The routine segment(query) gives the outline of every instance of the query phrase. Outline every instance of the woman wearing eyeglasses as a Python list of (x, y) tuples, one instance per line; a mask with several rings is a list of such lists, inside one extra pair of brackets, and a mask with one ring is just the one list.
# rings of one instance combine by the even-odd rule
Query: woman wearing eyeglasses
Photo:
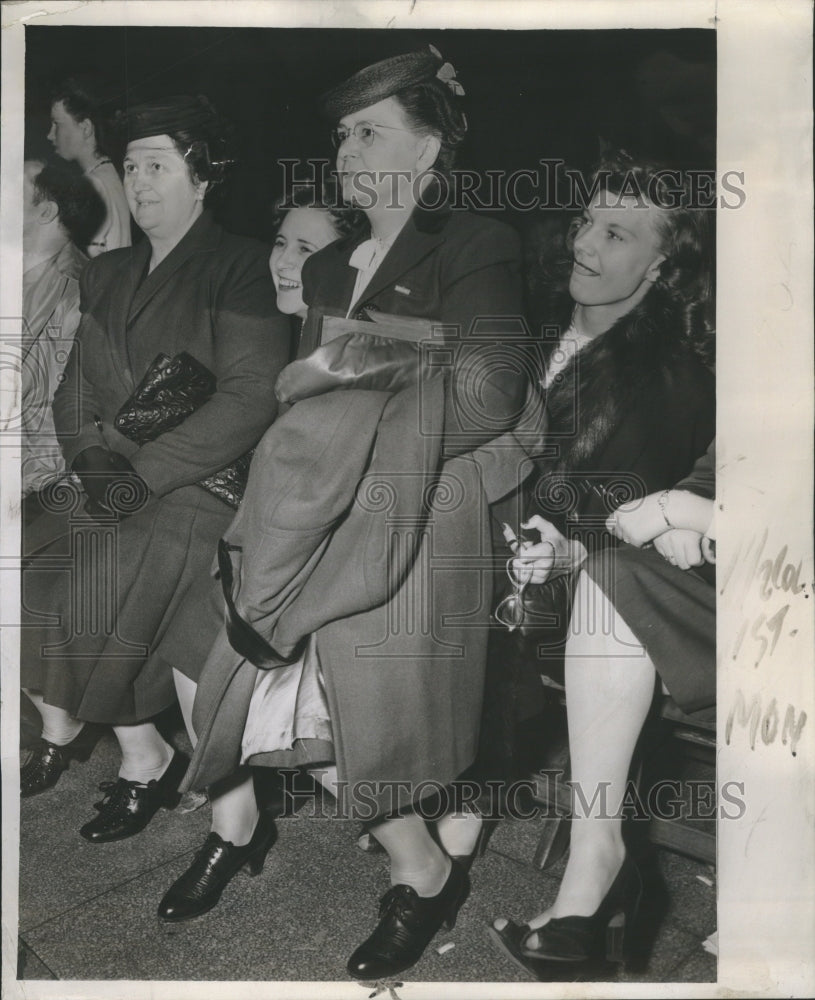
[[(622, 661), (609, 633), (611, 616), (601, 614), (602, 599), (587, 590), (592, 576), (613, 597), (616, 540), (651, 542), (678, 565), (688, 565), (688, 537), (669, 529), (694, 528), (697, 542), (706, 529), (692, 500), (690, 516), (681, 508), (684, 497), (670, 492), (708, 447), (715, 431), (714, 379), (706, 364), (712, 337), (704, 322), (710, 287), (705, 220), (689, 199), (689, 187), (669, 183), (657, 167), (621, 156), (603, 163), (595, 175), (598, 190), (571, 233), (568, 299), (562, 304), (564, 334), (554, 351), (544, 380), (549, 442), (558, 446), (557, 456), (539, 462), (525, 525), (531, 536), (519, 543), (506, 531), (516, 557), (509, 566), (528, 607), (559, 613), (559, 625), (534, 629), (521, 648), (535, 677), (563, 666), (563, 645), (566, 641), (565, 680), (571, 756), (571, 778), (589, 799), (600, 778), (608, 778), (607, 816), (615, 816), (621, 804), (633, 749), (654, 693), (654, 664), (636, 653), (639, 641), (649, 641), (647, 630), (631, 640), (629, 659)], [(619, 962), (625, 954), (619, 928), (630, 929), (642, 891), (639, 873), (624, 849), (619, 819), (572, 821), (570, 860), (554, 905), (524, 926), (500, 917), (491, 930), (497, 945), (537, 979), (573, 979), (605, 955)], [(512, 630), (505, 641), (512, 642), (520, 623), (518, 594), (510, 594), (495, 612)], [(688, 710), (702, 706), (711, 693), (707, 666), (708, 683), (677, 684)], [(663, 630), (657, 619), (665, 607), (650, 614), (652, 634)], [(608, 517), (627, 500), (618, 522)], [(605, 564), (613, 575), (605, 580), (598, 570)], [(581, 579), (571, 603), (572, 580)], [(620, 568), (627, 555), (620, 549)]]
[[(409, 53), (365, 69), (325, 97), (324, 110), (338, 122), (333, 135), (345, 197), (363, 209), (371, 228), (366, 240), (336, 245), (312, 260), (304, 271), (304, 296), (314, 315), (331, 309), (360, 320), (377, 311), (433, 320), (446, 327), (446, 339), (456, 354), (445, 400), (443, 457), (465, 455), (512, 426), (522, 406), (527, 385), (519, 359), (509, 341), (517, 332), (510, 321), (522, 313), (518, 237), (506, 226), (451, 209), (444, 199), (444, 179), (468, 127), (458, 99), (463, 92), (452, 69), (434, 51)], [(481, 707), (486, 629), (464, 627), (455, 637), (447, 627), (444, 638), (461, 642), (464, 658), (433, 650), (432, 636), (424, 635), (390, 667), (386, 657), (374, 666), (351, 656), (348, 665), (369, 679), (368, 695), (356, 715), (366, 728), (365, 752), (351, 777), (397, 776), (411, 783), (411, 791), (401, 797), (397, 819), (376, 818), (369, 829), (390, 855), (392, 887), (381, 900), (379, 924), (348, 960), (350, 975), (365, 980), (396, 974), (413, 964), (441, 924), (451, 927), (468, 890), (468, 870), (483, 825), (477, 813), (448, 814), (431, 828), (411, 806), (418, 802), (422, 781), (451, 782), (473, 762)], [(474, 575), (453, 574), (423, 600), (435, 603), (423, 612), (440, 624), (446, 614), (475, 609)], [(480, 541), (466, 539), (456, 548), (460, 558), (490, 549), (482, 528)], [(483, 503), (483, 493), (476, 482), (465, 484), (463, 503)], [(480, 332), (472, 325), (482, 317), (502, 317)], [(357, 740), (349, 725), (337, 742)], [(376, 723), (383, 712), (390, 715), (384, 726)], [(435, 542), (444, 550), (452, 539)]]
[[(346, 323), (369, 339), (360, 355), (361, 377), (342, 392), (327, 391), (295, 402), (275, 433), (267, 435), (256, 453), (239, 528), (227, 538), (230, 558), (242, 558), (232, 639), (253, 625), (269, 643), (266, 666), (299, 635), (292, 619), (311, 621), (298, 685), (323, 696), (324, 706), (309, 709), (325, 721), (319, 740), (293, 740), (291, 754), (261, 752), (248, 734), (264, 685), (275, 683), (236, 667), (232, 676), (216, 650), (202, 672), (193, 719), (199, 739), (188, 782), (197, 787), (224, 773), (220, 762), (258, 758), (260, 763), (306, 765), (337, 798), (342, 815), (370, 822), (370, 830), (391, 857), (391, 889), (382, 897), (379, 922), (347, 962), (350, 976), (367, 981), (397, 974), (416, 963), (441, 925), (451, 927), (469, 889), (468, 870), (483, 826), (477, 813), (449, 814), (430, 825), (416, 807), (450, 785), (474, 762), (480, 717), (490, 601), (491, 545), (486, 499), (471, 451), (515, 424), (528, 386), (516, 340), (523, 339), (519, 239), (508, 226), (449, 208), (442, 180), (467, 129), (454, 72), (435, 52), (419, 50), (367, 67), (324, 97), (324, 109), (336, 124), (333, 135), (345, 199), (362, 210), (369, 224), (362, 234), (337, 241), (309, 258), (302, 270), (303, 296), (309, 310), (294, 371), (333, 350), (325, 335), (327, 326)], [(398, 356), (400, 339), (419, 327), (437, 354), (425, 354), (425, 377), (399, 390), (372, 377), (373, 362)], [(298, 567), (293, 581), (278, 582), (284, 550)], [(308, 465), (309, 481), (301, 481), (293, 470)], [(280, 519), (296, 495), (289, 522)]]

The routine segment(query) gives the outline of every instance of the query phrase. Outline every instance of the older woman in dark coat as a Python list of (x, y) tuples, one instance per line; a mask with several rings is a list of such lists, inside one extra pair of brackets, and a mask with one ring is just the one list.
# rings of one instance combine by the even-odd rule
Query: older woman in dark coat
[[(240, 564), (234, 598), (242, 617), (279, 653), (288, 656), (306, 639), (318, 661), (328, 739), (290, 747), (295, 762), (321, 766), (316, 774), (348, 815), (372, 819), (372, 832), (390, 854), (392, 887), (382, 899), (379, 925), (348, 960), (350, 975), (367, 980), (398, 973), (414, 964), (443, 922), (451, 925), (469, 889), (468, 868), (481, 826), (477, 815), (439, 821), (436, 840), (418, 810), (425, 796), (456, 779), (474, 760), (481, 708), (492, 568), (487, 499), (471, 451), (514, 425), (528, 388), (517, 341), (523, 341), (519, 240), (505, 224), (451, 210), (430, 170), (445, 173), (467, 124), (446, 78), (457, 87), (452, 68), (431, 51), (407, 53), (366, 68), (326, 96), (345, 196), (365, 212), (367, 231), (331, 244), (308, 260), (303, 270), (303, 298), (310, 307), (295, 368), (325, 348), (329, 326), (342, 337), (371, 337), (365, 360), (373, 360), (384, 340), (417, 329), (428, 347), (426, 379), (401, 389), (379, 382), (363, 363), (357, 380), (295, 403), (259, 445), (244, 506), (226, 541)], [(192, 720), (199, 740), (188, 781), (197, 786), (223, 776), (247, 756), (241, 738), (259, 671), (230, 650), (225, 634), (216, 643), (201, 676)], [(219, 895), (221, 884), (201, 857), (166, 896), (160, 911), (168, 920), (192, 916)], [(260, 762), (283, 763), (283, 754), (260, 754)], [(200, 901), (203, 883), (213, 886), (208, 899)]]
[[(149, 719), (175, 701), (172, 677), (161, 650), (171, 631), (174, 613), (193, 579), (208, 571), (219, 538), (233, 517), (233, 508), (198, 484), (231, 464), (254, 445), (276, 415), (275, 380), (290, 351), (288, 322), (277, 313), (265, 248), (259, 243), (225, 233), (204, 207), (204, 198), (224, 170), (217, 157), (222, 123), (204, 98), (174, 98), (134, 108), (128, 118), (129, 143), (125, 160), (125, 188), (133, 216), (146, 235), (133, 249), (112, 251), (89, 264), (81, 279), (82, 319), (64, 381), (54, 401), (54, 416), (68, 466), (77, 474), (87, 498), (83, 514), (73, 518), (68, 539), (39, 553), (24, 576), (24, 603), (36, 626), (23, 629), (22, 681), (43, 716), (42, 746), (20, 772), (23, 797), (52, 787), (72, 758), (86, 757), (98, 732), (93, 723), (113, 724), (124, 754), (118, 780), (109, 788), (97, 816), (79, 831), (94, 843), (128, 837), (142, 829), (161, 805), (174, 805), (188, 760), (164, 741)], [(116, 416), (159, 354), (174, 356), (184, 351), (215, 375), (215, 392), (180, 424), (140, 446), (115, 427)], [(66, 551), (75, 558), (69, 574), (53, 567), (53, 557)], [(45, 613), (60, 616), (53, 628), (41, 623)]]

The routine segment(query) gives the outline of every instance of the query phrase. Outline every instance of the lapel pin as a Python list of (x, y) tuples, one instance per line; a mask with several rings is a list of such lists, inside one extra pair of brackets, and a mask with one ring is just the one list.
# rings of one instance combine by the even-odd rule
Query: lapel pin
[(395, 285), (395, 291), (407, 296), (412, 295), (411, 290), (403, 286), (399, 285)]

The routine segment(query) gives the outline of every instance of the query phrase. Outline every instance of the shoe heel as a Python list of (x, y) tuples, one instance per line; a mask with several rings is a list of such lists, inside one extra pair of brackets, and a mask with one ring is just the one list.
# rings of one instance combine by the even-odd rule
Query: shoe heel
[(624, 959), (624, 954), (626, 931), (626, 916), (624, 912), (619, 912), (612, 916), (606, 928), (606, 960), (613, 963), (622, 963)]
[(106, 727), (96, 723), (86, 723), (78, 737), (84, 737), (84, 739), (80, 739), (79, 743), (69, 756), (78, 761), (85, 762), (89, 759), (102, 737)]
[(468, 876), (463, 884), (460, 892), (455, 899), (451, 900), (450, 907), (444, 920), (442, 926), (445, 930), (450, 931), (454, 929), (459, 911), (466, 901), (470, 891), (470, 882)]
[(71, 761), (75, 760), (79, 762), (87, 762), (96, 746), (97, 740), (93, 740), (93, 741), (76, 748), (76, 750), (69, 755), (66, 766), (66, 771), (70, 766)]
[(486, 824), (486, 821), (483, 821), (472, 853), (474, 858), (480, 858), (485, 854), (490, 831)]
[(248, 859), (243, 866), (243, 870), (247, 872), (249, 876), (254, 877), (258, 876), (262, 873), (264, 866), (268, 850), (264, 845), (264, 848)]
[(258, 821), (258, 825), (252, 839), (259, 838), (252, 851), (241, 866), (241, 870), (247, 872), (249, 876), (255, 877), (262, 873), (267, 855), (278, 839), (274, 820), (261, 814)]
[(176, 790), (167, 792), (164, 796), (161, 805), (165, 810), (172, 811), (177, 807), (181, 801), (183, 794)]

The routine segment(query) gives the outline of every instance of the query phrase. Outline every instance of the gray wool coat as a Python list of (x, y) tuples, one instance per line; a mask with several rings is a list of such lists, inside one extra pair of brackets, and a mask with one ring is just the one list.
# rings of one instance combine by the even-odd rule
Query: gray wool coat
[[(508, 226), (443, 207), (439, 210), (418, 209), (395, 241), (354, 310), (364, 320), (365, 309), (437, 321), (445, 328), (438, 348), (451, 377), (429, 380), (423, 391), (404, 390), (392, 396), (370, 390), (335, 391), (296, 403), (270, 430), (257, 451), (243, 508), (226, 539), (243, 548), (238, 608), (280, 651), (290, 650), (303, 635), (314, 634), (330, 710), (339, 781), (346, 783), (341, 809), (362, 820), (408, 806), (459, 776), (474, 760), (480, 723), (493, 570), (489, 507), (473, 450), (515, 425), (528, 388), (517, 357), (521, 310), (520, 241)], [(193, 721), (199, 740), (186, 785), (199, 788), (229, 773), (240, 760), (240, 741), (257, 670), (233, 652), (222, 629), (201, 676)], [(317, 317), (347, 314), (356, 273), (348, 261), (364, 234), (329, 245), (307, 261), (303, 271), (304, 297), (310, 308), (300, 347), (301, 358), (317, 345)]]
[[(225, 537), (235, 551), (237, 609), (282, 655), (291, 654), (303, 637), (314, 634), (329, 705), (339, 779), (348, 783), (342, 809), (363, 819), (403, 806), (457, 777), (474, 759), (481, 707), (486, 633), (491, 604), (491, 550), (488, 509), (476, 463), (463, 456), (440, 465), (441, 435), (412, 433), (420, 410), (428, 432), (442, 427), (444, 404), (442, 379), (393, 394), (368, 390), (336, 391), (301, 401), (275, 423), (258, 447), (244, 504)], [(193, 721), (199, 742), (184, 787), (201, 787), (229, 774), (239, 762), (241, 738), (258, 669), (233, 651), (222, 628), (200, 676)]]

